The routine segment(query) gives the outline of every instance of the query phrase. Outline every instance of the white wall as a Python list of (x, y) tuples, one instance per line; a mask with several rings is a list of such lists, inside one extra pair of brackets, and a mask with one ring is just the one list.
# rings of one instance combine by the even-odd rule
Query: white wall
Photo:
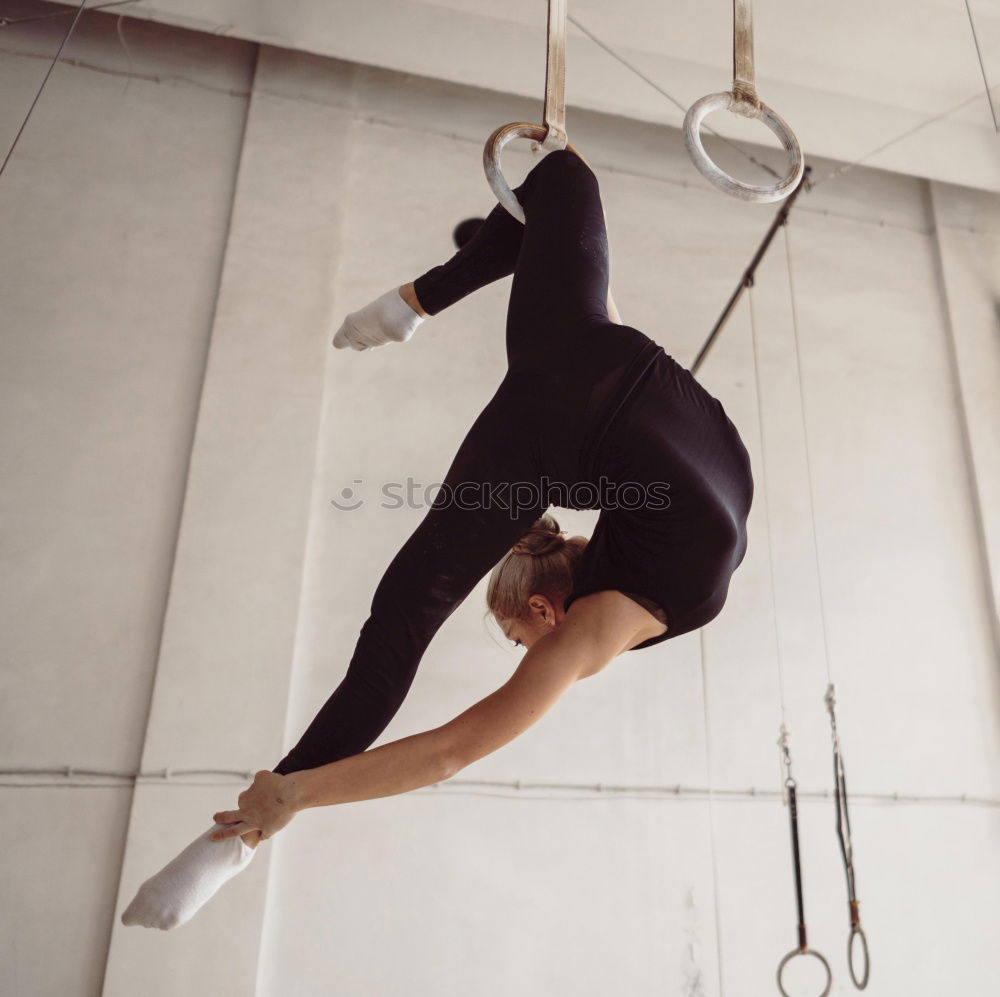
[[(332, 352), (328, 339), (343, 313), (451, 255), (450, 227), (492, 204), (479, 164), (482, 139), (499, 123), (533, 115), (534, 102), (274, 49), (127, 21), (132, 78), (110, 15), (88, 15), (49, 87), (0, 185), (4, 465), (2, 767), (252, 770), (274, 764), (340, 679), (380, 574), (423, 511), (378, 509), (377, 488), (387, 480), (439, 481), (467, 428), (503, 374), (504, 280), (424, 324), (410, 344), (363, 354)], [(741, 305), (701, 375), (740, 428), (754, 459), (757, 487), (749, 550), (724, 613), (705, 630), (626, 657), (572, 691), (543, 723), (457, 779), (704, 787), (721, 790), (778, 789), (779, 694), (768, 558), (773, 556), (786, 713), (800, 790), (831, 789), (826, 674), (806, 483), (808, 443), (830, 656), (851, 793), (998, 796), (996, 432), (997, 198), (858, 168), (801, 197), (789, 237), (807, 421), (800, 421), (788, 264), (780, 235), (754, 288), (765, 449), (761, 452), (748, 301)], [(718, 993), (734, 994), (771, 992), (775, 965), (797, 937), (786, 810), (772, 799), (621, 798), (595, 791), (475, 793), (463, 785), (302, 815), (190, 924), (168, 935), (122, 928), (116, 918), (136, 887), (237, 796), (240, 781), (218, 777), (69, 788), (61, 778), (31, 777), (46, 788), (0, 788), (4, 895), (0, 991), (16, 994), (417, 994)], [(624, 317), (689, 364), (773, 214), (723, 198), (696, 177), (675, 131), (574, 110), (571, 136), (598, 171), (609, 219), (615, 293)], [(859, 894), (874, 961), (870, 994), (981, 993), (1000, 968), (986, 928), (998, 916), (997, 808), (943, 803), (872, 805), (857, 798), (851, 811)], [(517, 659), (484, 629), (482, 585), (434, 640), (408, 699), (383, 741), (442, 723), (505, 680)], [(800, 815), (809, 932), (845, 994), (847, 905), (830, 801), (802, 800)], [(12, 136), (58, 42), (58, 27), (45, 21), (2, 34), (0, 140)], [(330, 501), (358, 478), (363, 508), (341, 513)], [(587, 534), (595, 516), (558, 511), (563, 526)], [(504, 155), (513, 182), (531, 166), (520, 147)], [(710, 727), (704, 739), (703, 667)]]
[[(85, 16), (65, 54), (79, 63), (58, 65), (0, 182), (0, 444), (3, 453), (0, 710), (0, 756), (5, 767), (65, 766), (134, 772), (140, 762), (224, 249), (253, 71), (254, 50), (241, 43), (152, 26), (128, 24), (126, 36), (135, 65), (132, 77), (110, 17)], [(16, 994), (97, 994), (102, 982), (128, 819), (128, 788), (3, 789), (0, 992)], [(6, 153), (67, 26), (54, 19), (0, 31), (0, 143)], [(48, 5), (5, 5), (4, 14), (25, 16)]]

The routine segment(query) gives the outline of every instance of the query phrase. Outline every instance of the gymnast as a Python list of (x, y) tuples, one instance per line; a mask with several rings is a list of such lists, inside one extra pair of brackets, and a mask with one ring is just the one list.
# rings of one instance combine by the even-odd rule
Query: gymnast
[[(484, 285), (513, 274), (506, 324), (507, 373), (464, 439), (428, 512), (389, 565), (377, 587), (345, 676), (293, 749), (272, 770), (260, 770), (234, 809), (214, 813), (215, 824), (143, 885), (122, 916), (123, 923), (170, 929), (188, 920), (226, 881), (250, 863), (258, 844), (284, 828), (300, 810), (396, 795), (442, 781), (511, 741), (545, 714), (574, 681), (597, 673), (622, 652), (646, 648), (705, 626), (724, 606), (732, 574), (744, 558), (753, 484), (748, 453), (721, 404), (651, 338), (621, 322), (609, 290), (609, 250), (598, 181), (588, 164), (571, 148), (547, 153), (515, 191), (527, 219), (523, 225), (498, 204), (450, 260), (346, 317), (332, 343), (359, 351), (408, 340), (421, 323)], [(488, 571), (487, 608), (508, 640), (527, 649), (507, 683), (442, 726), (369, 749), (400, 708), (431, 638)], [(601, 510), (591, 539), (564, 536), (548, 507)]]

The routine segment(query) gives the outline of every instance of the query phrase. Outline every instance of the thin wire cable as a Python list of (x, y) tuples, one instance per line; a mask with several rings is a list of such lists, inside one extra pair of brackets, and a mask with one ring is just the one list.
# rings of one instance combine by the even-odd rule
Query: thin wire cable
[(762, 490), (767, 536), (767, 548), (770, 594), (772, 609), (771, 615), (777, 667), (780, 705), (782, 725), (786, 724), (786, 708), (783, 667), (780, 636), (777, 618), (776, 582), (771, 539), (772, 535), (771, 511), (767, 485), (768, 480), (766, 458), (766, 449), (763, 412), (763, 399), (760, 372), (761, 366), (758, 347), (753, 294), (753, 280), (747, 285), (747, 297), (750, 321), (757, 410), (758, 434), (760, 442), (760, 457)]
[(979, 91), (941, 113), (931, 117), (921, 122), (855, 160), (840, 166), (822, 178), (813, 182), (814, 188), (839, 177), (865, 162), (874, 156), (927, 127), (950, 116), (981, 97)]
[(116, 22), (116, 29), (119, 40), (125, 52), (129, 64), (129, 68), (125, 85), (122, 91), (122, 97), (126, 96), (134, 71), (134, 65), (130, 50), (125, 40), (123, 28), (123, 22), (126, 15), (118, 15)]
[[(823, 178), (811, 182), (814, 187), (839, 177), (860, 165), (879, 153), (895, 145), (926, 127), (952, 115), (981, 96), (978, 91), (974, 95), (910, 128), (860, 157), (833, 170)], [(567, 19), (587, 37), (631, 72), (678, 108), (686, 112), (686, 107), (654, 80), (603, 41), (574, 16), (568, 14)], [(754, 164), (774, 177), (779, 177), (778, 173), (733, 142), (706, 125), (704, 129)], [(48, 14), (18, 19), (0, 18), (0, 27), (9, 26), (65, 15), (71, 11), (56, 11)], [(142, 0), (118, 0), (114, 2), (96, 5), (88, 10), (97, 10), (140, 2)], [(997, 86), (990, 87), (987, 82), (987, 95), (992, 110), (994, 105), (992, 95)], [(976, 42), (978, 53), (978, 38)]]
[(62, 41), (29, 108), (13, 141), (0, 167), (0, 176), (2, 176), (13, 153), (25, 129), (47, 83), (50, 76), (53, 71), (66, 44), (84, 10), (87, 0), (81, 0), (75, 16), (64, 36)]
[[(8, 18), (0, 16), (0, 27), (14, 26), (72, 14), (72, 9), (67, 10), (60, 10), (40, 15), (20, 18)], [(107, 8), (133, 4), (143, 0), (114, 0), (116, 1), (90, 6), (87, 11), (95, 11)]]
[[(640, 79), (686, 114), (688, 108), (657, 83), (604, 42), (576, 18), (568, 14), (566, 19), (576, 27), (600, 48), (610, 55)], [(703, 129), (711, 134), (752, 163), (773, 177), (780, 179), (782, 175), (766, 164), (760, 161), (736, 143), (724, 137), (708, 125), (704, 125)]]
[[(952, 115), (982, 96), (978, 92), (941, 113), (907, 129), (895, 137), (860, 157), (835, 169), (823, 178), (812, 182), (813, 187), (843, 175), (879, 153), (895, 145), (926, 127)], [(573, 16), (568, 15), (568, 20), (596, 44), (656, 91), (680, 109), (686, 112), (686, 108), (674, 97), (652, 79), (605, 43)], [(749, 160), (776, 177), (780, 176), (774, 170), (757, 160), (738, 145), (720, 135), (708, 126), (704, 126), (706, 131), (710, 132)], [(993, 109), (992, 93), (998, 86), (989, 87), (987, 82), (987, 96)]]
[(708, 703), (707, 660), (704, 633), (704, 627), (698, 630), (703, 696), (703, 712), (706, 748), (706, 759), (708, 783), (708, 802), (714, 910), (715, 914), (717, 969), (721, 997), (725, 995), (723, 968), (722, 937), (722, 930), (719, 897), (719, 880), (717, 862), (714, 811), (714, 794), (713, 789), (714, 781)]
[[(895, 145), (926, 127), (951, 115), (981, 97), (979, 91), (941, 113), (907, 129), (895, 137), (860, 157), (835, 169), (820, 180), (812, 181), (811, 186), (816, 186), (843, 175), (879, 153)], [(573, 16), (568, 16), (568, 20), (596, 44), (651, 87), (677, 107), (686, 112), (686, 108), (675, 98), (652, 79), (605, 43)], [(736, 144), (720, 135), (708, 126), (704, 128), (749, 160), (775, 177), (779, 176), (774, 170), (757, 160), (749, 153)], [(987, 95), (992, 112), (994, 107), (992, 93), (998, 86), (990, 87), (986, 80), (984, 71), (984, 81), (987, 87)], [(978, 53), (978, 39), (975, 39)]]
[(994, 105), (991, 91), (977, 34), (969, 0), (965, 0), (965, 5), (967, 12), (970, 26), (985, 88), (986, 95), (993, 121), (995, 131), (1000, 133), (1000, 123), (998, 123), (997, 113)]
[(827, 617), (819, 549), (817, 521), (815, 511), (813, 475), (811, 464), (811, 449), (808, 432), (803, 371), (800, 344), (794, 274), (790, 246), (789, 225), (783, 226), (783, 234), (789, 289), (800, 413), (805, 453), (807, 493), (811, 527), (814, 562), (820, 611), (821, 628), (825, 666), (828, 685), (833, 683), (831, 660), (828, 639)]

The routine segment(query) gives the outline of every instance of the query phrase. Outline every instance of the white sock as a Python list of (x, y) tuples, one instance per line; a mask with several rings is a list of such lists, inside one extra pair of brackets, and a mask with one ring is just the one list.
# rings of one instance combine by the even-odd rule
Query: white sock
[(348, 314), (332, 341), (334, 347), (340, 349), (348, 347), (359, 351), (391, 342), (403, 342), (409, 339), (424, 317), (415, 312), (400, 295), (398, 289), (392, 289), (359, 310)]
[(239, 837), (211, 842), (210, 835), (223, 826), (216, 824), (196, 839), (158, 873), (143, 883), (135, 897), (121, 916), (122, 923), (169, 930), (186, 922), (213, 896), (223, 884), (247, 866), (256, 852)]

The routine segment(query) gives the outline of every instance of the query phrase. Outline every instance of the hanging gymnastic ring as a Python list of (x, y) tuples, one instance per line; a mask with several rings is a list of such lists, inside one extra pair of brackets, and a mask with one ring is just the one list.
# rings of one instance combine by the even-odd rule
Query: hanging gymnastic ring
[[(760, 100), (756, 90), (751, 0), (733, 0), (733, 65), (732, 88), (729, 92), (712, 94), (702, 98), (690, 107), (685, 117), (683, 128), (686, 147), (697, 169), (712, 183), (726, 193), (741, 199), (758, 203), (769, 203), (786, 197), (797, 187), (804, 173), (804, 159), (796, 137), (787, 123)], [(702, 122), (709, 113), (720, 108), (756, 120), (761, 120), (777, 135), (788, 155), (788, 170), (784, 179), (771, 186), (756, 186), (742, 183), (720, 169), (708, 156), (701, 141), (700, 130)]]
[(703, 96), (690, 107), (685, 117), (683, 127), (685, 144), (695, 166), (704, 177), (725, 193), (750, 202), (767, 203), (778, 201), (789, 195), (798, 186), (804, 171), (804, 158), (795, 135), (785, 121), (762, 102), (754, 113), (748, 114), (741, 108), (738, 113), (757, 118), (769, 127), (779, 139), (787, 154), (788, 171), (784, 179), (773, 185), (757, 186), (744, 183), (727, 174), (710, 159), (702, 143), (700, 132), (702, 122), (709, 113), (719, 109), (735, 110), (734, 105), (741, 103), (732, 91)]
[[(867, 940), (864, 932), (859, 924), (852, 927), (848, 943), (847, 958), (850, 974), (855, 987), (860, 990), (865, 989), (869, 981), (870, 963)], [(854, 941), (855, 937), (860, 937), (864, 956), (864, 972), (861, 980), (859, 981), (855, 971), (853, 956)]]
[(553, 144), (558, 148), (565, 148), (579, 155), (572, 145), (564, 140), (564, 136), (553, 143), (549, 137), (549, 131), (547, 127), (525, 122), (515, 122), (500, 127), (493, 132), (485, 143), (483, 154), (483, 163), (488, 183), (499, 201), (511, 215), (523, 224), (525, 220), (523, 208), (504, 177), (500, 163), (501, 151), (509, 142), (517, 138), (527, 138), (549, 149)]
[(832, 972), (826, 958), (819, 952), (809, 948), (797, 948), (786, 954), (779, 964), (777, 972), (777, 983), (780, 994), (784, 997), (790, 997), (783, 985), (782, 974), (785, 967), (795, 956), (808, 955), (817, 958), (821, 963), (826, 973), (826, 984), (819, 997), (829, 997), (832, 985)]

